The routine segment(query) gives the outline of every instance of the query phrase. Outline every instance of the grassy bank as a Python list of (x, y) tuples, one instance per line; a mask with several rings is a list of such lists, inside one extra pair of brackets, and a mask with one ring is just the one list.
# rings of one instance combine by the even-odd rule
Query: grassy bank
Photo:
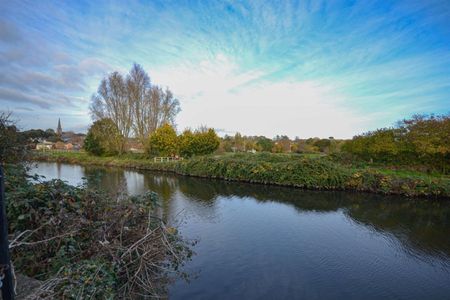
[(341, 190), (359, 191), (410, 196), (443, 197), (450, 198), (450, 178), (445, 176), (429, 175), (423, 173), (398, 170), (385, 170), (381, 168), (365, 167), (354, 167), (340, 164), (326, 157), (309, 157), (298, 155), (259, 153), (261, 154), (230, 154), (214, 156), (204, 156), (182, 161), (162, 163), (155, 163), (143, 156), (133, 155), (118, 157), (95, 157), (82, 152), (78, 153), (58, 152), (34, 154), (34, 160), (60, 162), (87, 165), (112, 166), (150, 170), (169, 171), (177, 174), (255, 183), (289, 186), (308, 189)]

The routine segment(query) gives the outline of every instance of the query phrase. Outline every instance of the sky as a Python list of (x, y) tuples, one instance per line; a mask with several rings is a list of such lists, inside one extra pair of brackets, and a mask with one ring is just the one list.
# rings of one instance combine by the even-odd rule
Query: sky
[(366, 131), (394, 125), (396, 121), (418, 113), (450, 113), (450, 1), (417, 0), (395, 1), (205, 1), (97, 1), (0, 1), (0, 110), (12, 110), (22, 129), (39, 128), (56, 128), (59, 117), (64, 130), (84, 132), (92, 122), (89, 112), (90, 99), (103, 77), (115, 70), (126, 74), (134, 62), (141, 64), (150, 76), (152, 83), (169, 87), (180, 101), (181, 111), (176, 119), (177, 129), (194, 128), (204, 125), (215, 128), (221, 135), (239, 132), (246, 135), (287, 135), (292, 138), (324, 137), (347, 138)]

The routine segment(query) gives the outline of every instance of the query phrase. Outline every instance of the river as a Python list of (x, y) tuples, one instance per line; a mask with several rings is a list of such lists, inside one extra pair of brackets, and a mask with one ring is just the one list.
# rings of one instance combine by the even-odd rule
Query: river
[(194, 247), (195, 254), (183, 269), (191, 274), (190, 282), (179, 279), (169, 289), (169, 299), (450, 299), (450, 202), (355, 193), (307, 191), (297, 189), (185, 177), (167, 174), (110, 168), (101, 168), (52, 163), (38, 163), (32, 172), (43, 175), (48, 179), (58, 178), (75, 185), (80, 184), (86, 176), (89, 181), (113, 193), (138, 194), (151, 189), (160, 195), (165, 219), (171, 224), (177, 225), (181, 234), (186, 238), (199, 240)]

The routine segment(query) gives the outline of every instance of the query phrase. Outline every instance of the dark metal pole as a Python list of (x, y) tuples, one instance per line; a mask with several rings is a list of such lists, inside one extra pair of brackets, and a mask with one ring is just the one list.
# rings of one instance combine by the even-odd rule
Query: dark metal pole
[(3, 168), (0, 164), (0, 230), (0, 272), (3, 268), (3, 274), (0, 273), (0, 278), (3, 277), (2, 282), (2, 288), (1, 286), (3, 300), (14, 300), (14, 289), (12, 281), (12, 276), (10, 258), (9, 252), (8, 231), (8, 225), (6, 215), (5, 191), (4, 182), (4, 175)]

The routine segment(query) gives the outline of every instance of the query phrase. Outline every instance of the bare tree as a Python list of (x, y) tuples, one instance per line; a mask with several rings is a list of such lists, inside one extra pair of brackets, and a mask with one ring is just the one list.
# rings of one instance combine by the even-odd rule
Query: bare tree
[(133, 120), (133, 129), (135, 134), (143, 144), (149, 133), (148, 127), (149, 125), (149, 119), (151, 107), (150, 106), (151, 83), (148, 75), (140, 65), (134, 64), (127, 78), (126, 87), (127, 85), (127, 95), (129, 98), (129, 102), (132, 108)]
[(172, 125), (174, 125), (176, 115), (181, 111), (180, 107), (179, 102), (176, 98), (175, 99), (173, 94), (167, 87), (166, 89), (162, 95), (163, 96), (161, 100), (160, 122), (158, 126), (158, 127), (164, 124), (164, 123), (168, 123)]
[(129, 137), (132, 131), (141, 143), (145, 143), (150, 134), (165, 123), (174, 125), (175, 117), (180, 112), (179, 102), (168, 88), (164, 90), (160, 87), (156, 85), (152, 86), (149, 76), (140, 65), (134, 64), (125, 80), (119, 72), (114, 72), (102, 81), (98, 89), (97, 93), (92, 96), (90, 110), (94, 120), (109, 118), (116, 124), (126, 141)]
[(158, 128), (167, 123), (167, 124), (174, 125), (175, 117), (180, 112), (179, 101), (175, 98), (174, 98), (173, 94), (167, 87), (165, 91), (159, 86), (153, 86), (151, 93), (151, 107), (149, 121), (149, 129), (148, 127), (150, 133), (154, 131)]
[(174, 98), (173, 94), (168, 88), (164, 91), (161, 87), (154, 85), (152, 86), (148, 75), (140, 65), (134, 64), (127, 78), (127, 85), (129, 101), (133, 107), (133, 129), (136, 136), (143, 144), (151, 134), (159, 127), (166, 123), (174, 125), (175, 117), (180, 110), (178, 100)]
[[(128, 96), (128, 90), (123, 76), (117, 72), (113, 72), (106, 78), (102, 80), (97, 92), (97, 93), (92, 96), (90, 109), (93, 120), (98, 120), (106, 118), (110, 118), (117, 126), (122, 136), (126, 139), (130, 136), (133, 118), (132, 109), (133, 107)], [(124, 151), (124, 142), (122, 142), (121, 151)]]

